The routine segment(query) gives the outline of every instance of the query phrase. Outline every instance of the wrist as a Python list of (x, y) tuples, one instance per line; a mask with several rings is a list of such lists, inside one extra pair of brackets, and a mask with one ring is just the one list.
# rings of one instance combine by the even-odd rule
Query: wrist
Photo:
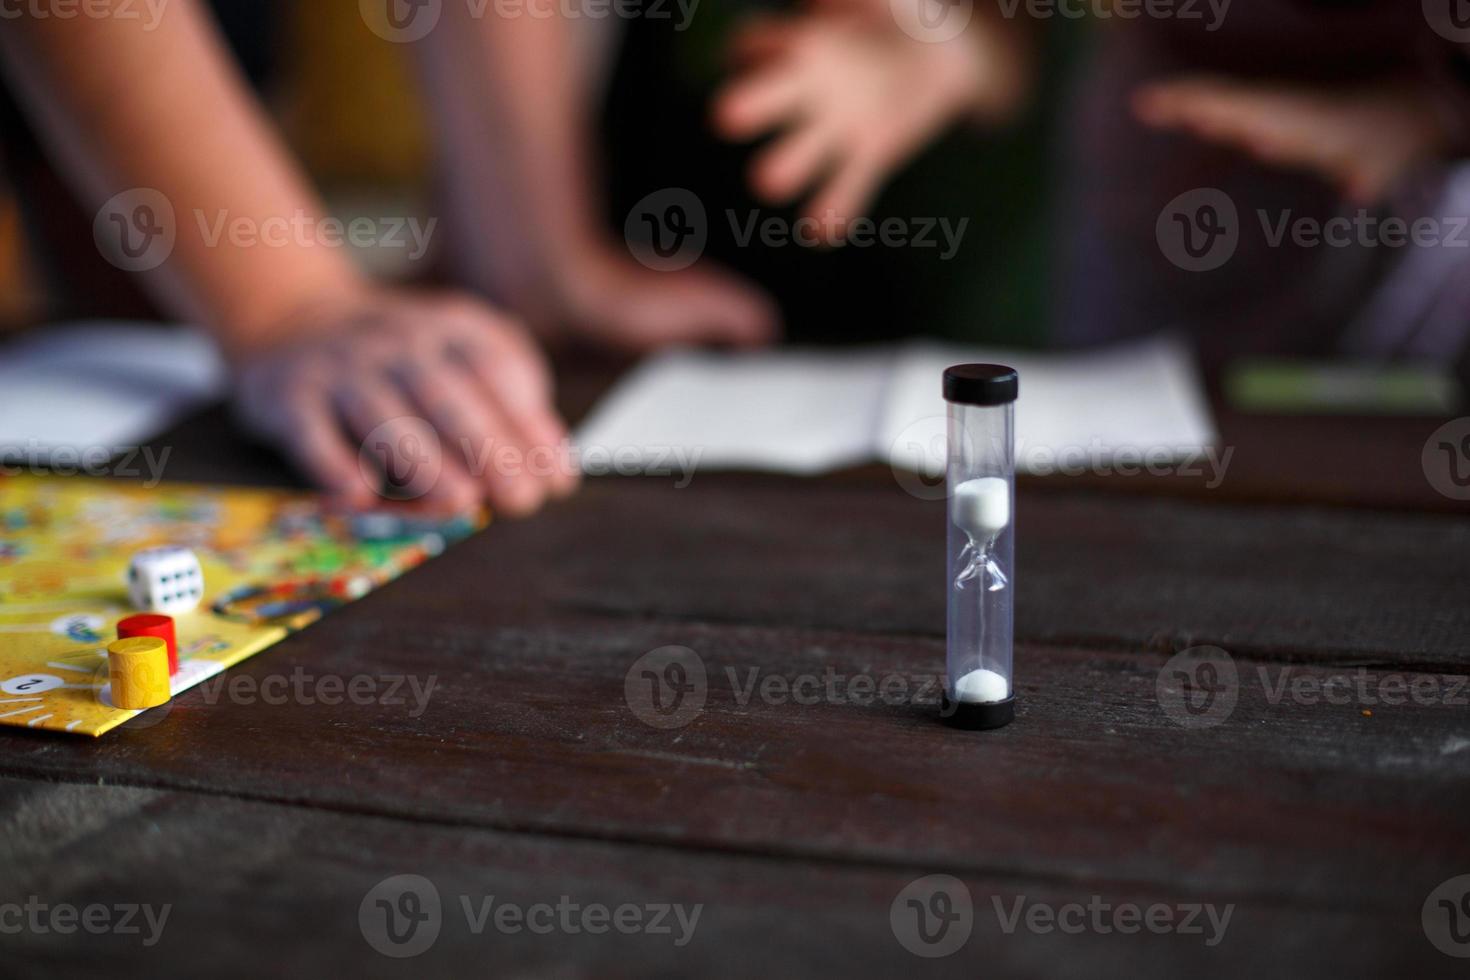
[(228, 361), (236, 364), (298, 342), (308, 336), (328, 331), (336, 323), (372, 305), (380, 290), (370, 279), (353, 270), (345, 274), (287, 291), (267, 290), (257, 299), (222, 314), (217, 321), (216, 335)]

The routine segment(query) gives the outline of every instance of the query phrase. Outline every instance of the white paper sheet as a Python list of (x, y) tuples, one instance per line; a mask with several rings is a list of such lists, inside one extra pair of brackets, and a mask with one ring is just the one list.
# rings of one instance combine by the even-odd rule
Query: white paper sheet
[(943, 472), (946, 416), (939, 382), (946, 365), (976, 361), (996, 361), (1016, 367), (1021, 377), (1017, 417), (1017, 464), (1024, 473), (1054, 467), (1060, 458), (1107, 459), (1121, 448), (1176, 459), (1212, 444), (1216, 435), (1188, 346), (1172, 338), (1162, 337), (1079, 354), (1046, 354), (943, 346), (924, 343), (846, 352), (787, 350), (740, 353), (677, 351), (653, 357), (622, 381), (578, 431), (578, 444), (650, 467), (663, 464), (676, 451), (703, 469), (752, 469), (808, 475), (876, 459), (932, 475)]
[(166, 429), (186, 413), (224, 394), (227, 372), (213, 343), (203, 333), (184, 327), (128, 322), (88, 322), (55, 325), (0, 348), (0, 456), (42, 460), (59, 446), (82, 450), (131, 447)]
[(652, 357), (621, 381), (581, 427), (577, 440), (581, 447), (612, 451), (651, 466), (668, 458), (669, 451), (686, 451), (698, 467), (713, 469), (752, 469), (811, 474), (860, 463), (871, 458), (873, 434), (879, 422), (892, 355), (884, 352), (769, 351), (735, 355), (685, 350)]

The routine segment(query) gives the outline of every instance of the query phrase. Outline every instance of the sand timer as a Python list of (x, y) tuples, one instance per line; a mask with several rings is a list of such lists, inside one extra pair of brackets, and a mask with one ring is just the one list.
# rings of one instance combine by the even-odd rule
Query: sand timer
[(948, 408), (947, 663), (947, 689), (942, 714), (949, 723), (968, 728), (996, 728), (1011, 722), (1015, 708), (1012, 681), (1014, 504), (1014, 406), (1018, 393), (1018, 374), (1011, 368), (990, 364), (966, 364), (947, 369), (942, 383)]

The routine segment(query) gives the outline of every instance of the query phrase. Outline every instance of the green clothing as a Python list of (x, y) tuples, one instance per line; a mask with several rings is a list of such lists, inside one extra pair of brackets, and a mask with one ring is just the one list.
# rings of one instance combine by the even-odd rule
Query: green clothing
[(604, 139), (611, 174), (610, 219), (620, 234), (624, 218), (640, 198), (666, 187), (692, 189), (704, 206), (709, 234), (705, 255), (758, 281), (777, 298), (790, 339), (799, 342), (852, 342), (922, 335), (977, 342), (1027, 346), (1044, 345), (1051, 293), (1049, 207), (1053, 200), (1052, 146), (1065, 65), (1072, 63), (1082, 32), (1073, 24), (1056, 24), (1046, 31), (1043, 82), (1029, 112), (1010, 128), (987, 132), (966, 123), (943, 135), (889, 182), (871, 213), (875, 231), (887, 226), (914, 245), (873, 244), (832, 249), (741, 242), (753, 223), (775, 218), (789, 228), (798, 211), (759, 204), (746, 189), (746, 170), (757, 145), (733, 146), (712, 135), (708, 122), (710, 100), (722, 80), (720, 53), (743, 6), (700, 6), (685, 32), (673, 30), (674, 21), (631, 20), (604, 113)]

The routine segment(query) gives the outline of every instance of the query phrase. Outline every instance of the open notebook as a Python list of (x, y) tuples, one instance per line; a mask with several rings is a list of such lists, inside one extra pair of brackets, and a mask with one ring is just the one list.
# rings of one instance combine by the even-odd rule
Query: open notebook
[(1123, 449), (1177, 459), (1199, 452), (1217, 438), (1189, 347), (1166, 336), (1083, 353), (1047, 354), (949, 346), (924, 342), (847, 351), (788, 349), (736, 354), (682, 350), (654, 356), (625, 378), (596, 409), (576, 435), (581, 449), (617, 454), (620, 468), (664, 466), (672, 453), (704, 469), (753, 469), (808, 475), (875, 460), (934, 476), (944, 471), (946, 406), (940, 393), (943, 368), (955, 363), (987, 361), (1006, 363), (1019, 371), (1021, 395), (1017, 407), (1017, 464), (1020, 471), (1044, 472), (1062, 458), (1105, 459)]

